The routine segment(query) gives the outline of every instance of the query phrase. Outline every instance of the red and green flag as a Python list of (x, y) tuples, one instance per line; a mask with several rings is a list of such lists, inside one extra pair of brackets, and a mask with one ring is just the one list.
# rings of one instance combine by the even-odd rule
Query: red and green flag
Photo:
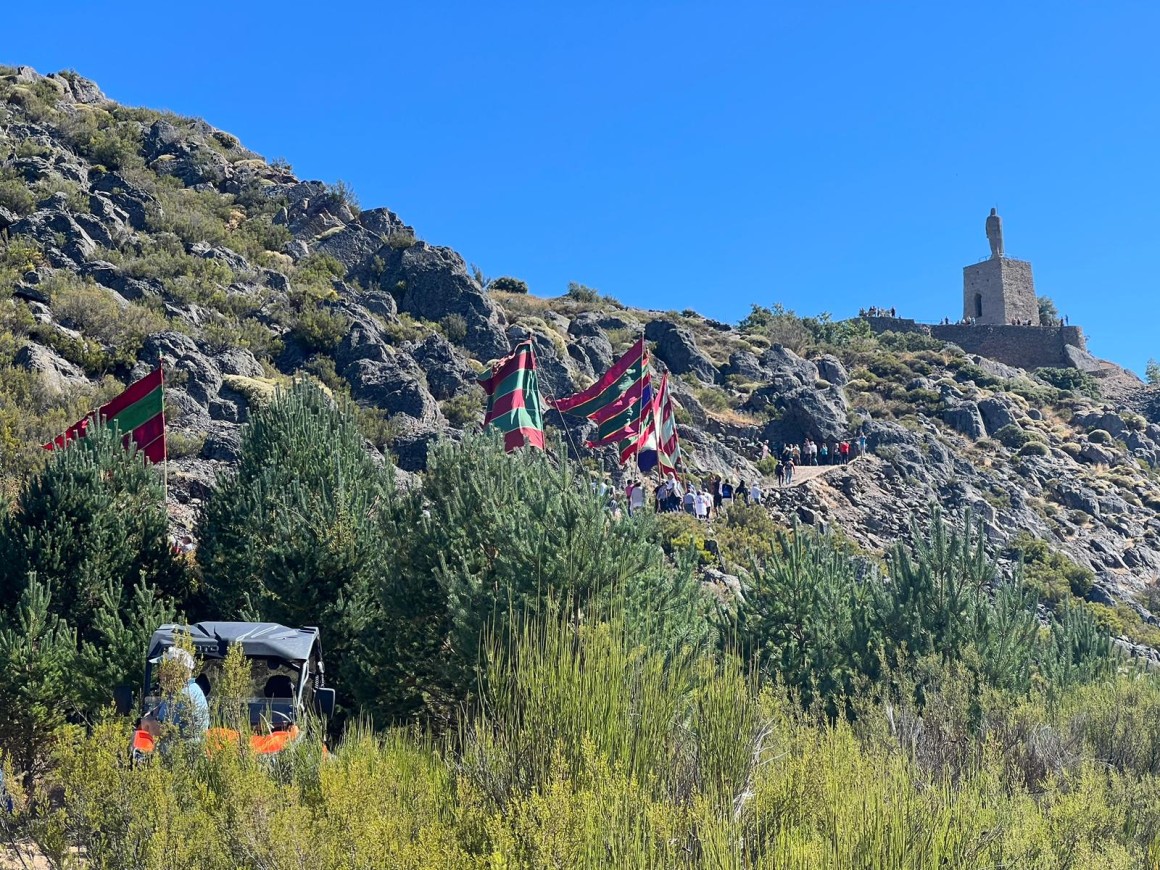
[(597, 437), (587, 442), (587, 446), (594, 447), (616, 443), (636, 435), (641, 425), (642, 412), (648, 405), (649, 395), (648, 350), (643, 336), (593, 385), (577, 394), (556, 400), (549, 399), (549, 404), (560, 412), (588, 417), (598, 425)]
[(43, 446), (46, 450), (62, 449), (71, 441), (85, 437), (98, 421), (123, 433), (125, 446), (133, 443), (149, 462), (162, 462), (166, 457), (163, 371), (160, 367), (130, 386), (126, 390)]
[(478, 380), (488, 397), (483, 426), (493, 425), (504, 434), (505, 450), (509, 452), (519, 447), (527, 445), (544, 449), (543, 415), (538, 380), (536, 361), (531, 339), (519, 343), (512, 354), (493, 365), (490, 374)]

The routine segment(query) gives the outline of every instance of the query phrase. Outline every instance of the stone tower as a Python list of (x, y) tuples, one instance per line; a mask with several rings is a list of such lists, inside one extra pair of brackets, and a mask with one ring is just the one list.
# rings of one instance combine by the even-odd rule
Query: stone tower
[(963, 284), (964, 318), (985, 325), (1008, 325), (1014, 320), (1039, 325), (1038, 306), (1030, 262), (1005, 257), (1001, 219), (993, 208), (985, 223), (992, 254), (990, 259), (965, 267)]

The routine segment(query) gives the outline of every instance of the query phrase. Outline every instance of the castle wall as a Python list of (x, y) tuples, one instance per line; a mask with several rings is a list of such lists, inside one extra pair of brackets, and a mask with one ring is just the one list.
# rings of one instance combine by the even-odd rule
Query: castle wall
[(1075, 326), (1057, 327), (985, 326), (971, 325), (930, 326), (930, 333), (934, 338), (956, 344), (969, 354), (982, 356), (1013, 366), (1029, 370), (1040, 367), (1074, 367), (1065, 350), (1069, 344), (1086, 351), (1086, 341), (1080, 328)]
[(864, 318), (876, 335), (888, 331), (927, 334), (941, 341), (955, 344), (969, 354), (990, 358), (1008, 365), (1029, 370), (1041, 367), (1076, 367), (1066, 352), (1066, 347), (1070, 345), (1086, 351), (1086, 340), (1080, 327), (1076, 326), (1061, 327), (993, 325), (933, 325), (921, 324), (911, 319), (874, 317)]

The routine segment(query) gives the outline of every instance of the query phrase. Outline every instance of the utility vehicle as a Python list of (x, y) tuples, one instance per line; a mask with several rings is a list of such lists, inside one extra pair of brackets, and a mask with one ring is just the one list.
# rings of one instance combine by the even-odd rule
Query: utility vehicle
[[(157, 678), (157, 665), (180, 633), (190, 635), (197, 665), (193, 675), (213, 709), (215, 684), (222, 676), (222, 666), (230, 644), (239, 644), (251, 672), (248, 697), (243, 699), (248, 707), (251, 746), (257, 754), (275, 754), (301, 737), (303, 719), (311, 712), (331, 718), (335, 704), (335, 689), (326, 687), (319, 630), (314, 627), (295, 629), (272, 623), (234, 622), (204, 622), (188, 625), (166, 624), (159, 627), (150, 640), (137, 724), (132, 743), (133, 754), (140, 759), (153, 754), (163, 730), (156, 714), (163, 701)], [(237, 731), (212, 726), (205, 738), (209, 748), (240, 739)], [(117, 687), (117, 709), (127, 716), (132, 709), (133, 689), (129, 686)]]

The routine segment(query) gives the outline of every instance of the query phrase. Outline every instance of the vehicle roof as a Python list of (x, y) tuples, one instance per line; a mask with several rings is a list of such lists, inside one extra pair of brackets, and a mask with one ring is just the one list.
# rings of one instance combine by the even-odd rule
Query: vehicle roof
[(152, 660), (174, 644), (174, 634), (179, 630), (188, 631), (197, 654), (203, 656), (224, 657), (230, 643), (240, 643), (244, 654), (249, 657), (277, 657), (294, 661), (306, 661), (319, 641), (319, 630), (315, 627), (296, 629), (273, 623), (208, 621), (188, 625), (164, 624), (155, 631), (151, 638), (147, 658)]

